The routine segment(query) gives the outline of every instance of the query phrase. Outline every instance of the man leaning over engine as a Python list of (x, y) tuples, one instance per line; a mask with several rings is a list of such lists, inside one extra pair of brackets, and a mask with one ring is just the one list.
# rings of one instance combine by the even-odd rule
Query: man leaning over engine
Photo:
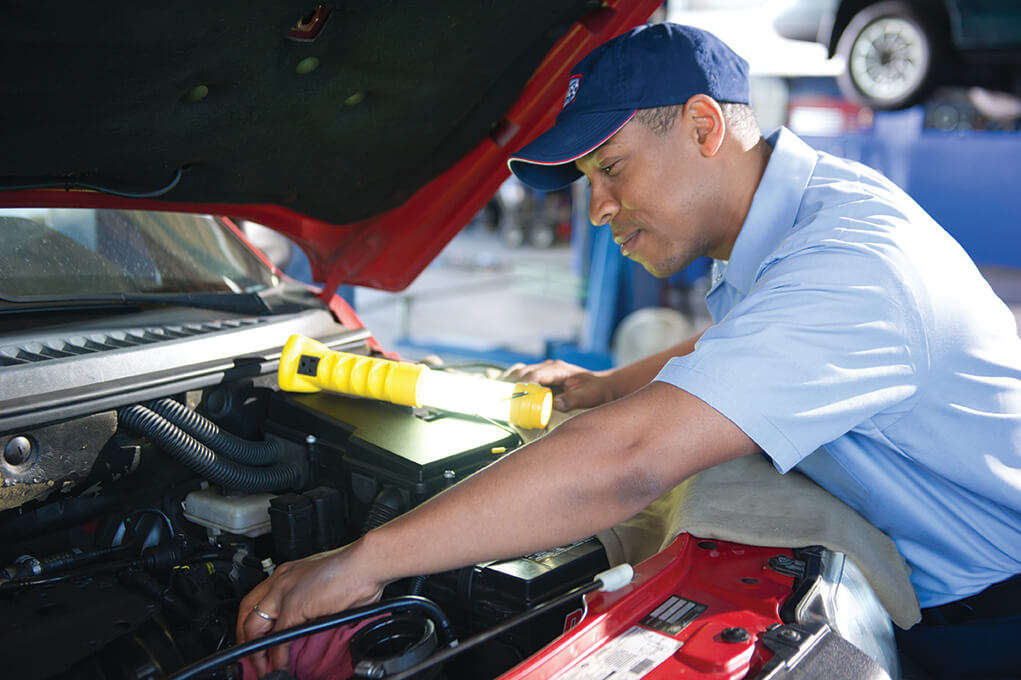
[[(1017, 674), (1016, 640), (1021, 639), (1021, 347), (1013, 315), (995, 296), (961, 247), (900, 189), (868, 167), (815, 151), (785, 128), (763, 139), (749, 105), (748, 64), (712, 35), (691, 27), (658, 24), (635, 29), (595, 49), (573, 71), (556, 125), (509, 160), (511, 170), (528, 185), (551, 191), (584, 176), (591, 186), (590, 221), (609, 226), (623, 253), (660, 278), (675, 274), (701, 255), (714, 257), (713, 282), (706, 301), (716, 323), (699, 337), (618, 370), (596, 374), (555, 362), (528, 368), (520, 376), (563, 387), (559, 408), (595, 407), (349, 546), (282, 566), (243, 600), (237, 630), (242, 641), (373, 600), (393, 580), (531, 552), (580, 539), (626, 519), (697, 471), (761, 450), (782, 473), (796, 467), (890, 536), (912, 569), (912, 581), (923, 610), (923, 623), (897, 634), (901, 650), (920, 655), (953, 677), (966, 677), (981, 657), (984, 676)], [(287, 649), (272, 651), (273, 666), (286, 666)]]

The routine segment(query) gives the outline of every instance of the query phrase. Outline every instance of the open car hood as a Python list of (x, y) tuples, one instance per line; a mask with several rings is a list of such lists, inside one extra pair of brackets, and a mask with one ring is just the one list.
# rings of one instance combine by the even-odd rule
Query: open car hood
[(304, 248), (326, 296), (343, 283), (393, 290), (405, 288), (484, 204), (507, 176), (506, 157), (550, 126), (559, 110), (571, 66), (593, 47), (647, 19), (661, 0), (524, 0), (490, 3), (444, 0), (429, 3), (251, 0), (144, 3), (116, 0), (100, 4), (60, 2), (46, 4), (17, 0), (0, 7), (0, 57), (7, 94), (0, 115), (4, 152), (0, 165), (0, 205), (131, 208), (203, 212), (249, 219), (281, 231)]

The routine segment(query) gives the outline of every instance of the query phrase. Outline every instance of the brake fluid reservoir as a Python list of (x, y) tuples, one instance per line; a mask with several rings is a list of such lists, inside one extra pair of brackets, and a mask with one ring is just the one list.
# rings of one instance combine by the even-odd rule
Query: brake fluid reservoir
[(276, 495), (268, 493), (258, 493), (239, 496), (224, 496), (215, 490), (208, 488), (188, 493), (183, 503), (184, 516), (191, 521), (212, 531), (255, 537), (270, 533), (271, 523), (269, 512), (270, 501)]

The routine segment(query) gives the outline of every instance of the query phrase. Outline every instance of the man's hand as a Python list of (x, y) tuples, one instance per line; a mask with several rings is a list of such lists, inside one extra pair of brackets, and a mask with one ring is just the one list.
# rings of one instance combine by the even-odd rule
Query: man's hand
[(697, 341), (701, 336), (701, 332), (674, 346), (624, 366), (603, 371), (591, 372), (581, 367), (558, 360), (548, 360), (532, 365), (516, 364), (503, 373), (502, 379), (536, 383), (551, 387), (554, 392), (554, 408), (561, 411), (595, 407), (628, 396), (651, 382), (670, 358), (685, 355), (693, 351)]
[[(243, 599), (239, 608), (236, 631), (238, 644), (304, 623), (315, 618), (371, 602), (379, 598), (384, 585), (373, 580), (371, 570), (358, 569), (357, 543), (344, 548), (322, 553), (282, 565), (267, 579), (259, 584)], [(272, 669), (289, 669), (289, 645), (281, 645), (267, 652), (260, 652), (250, 657), (260, 677)]]
[(613, 400), (616, 396), (609, 380), (604, 375), (558, 360), (546, 360), (540, 363), (531, 365), (515, 364), (504, 373), (503, 379), (527, 383), (535, 383), (553, 388), (555, 395), (553, 405), (557, 410), (566, 412), (575, 409), (594, 407)]

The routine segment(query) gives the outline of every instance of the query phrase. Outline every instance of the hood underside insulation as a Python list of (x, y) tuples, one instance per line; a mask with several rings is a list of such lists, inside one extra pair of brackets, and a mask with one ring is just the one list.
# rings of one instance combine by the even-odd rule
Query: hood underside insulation
[(519, 0), (515, 2), (434, 1), (427, 3), (374, 0), (329, 2), (265, 0), (190, 0), (162, 4), (119, 0), (96, 3), (13, 1), (0, 8), (0, 58), (6, 95), (0, 113), (5, 158), (0, 163), (0, 185), (7, 189), (73, 185), (98, 187), (175, 202), (279, 205), (326, 222), (342, 225), (377, 215), (399, 205), (489, 135), (548, 51), (575, 21), (601, 4), (587, 0)]

